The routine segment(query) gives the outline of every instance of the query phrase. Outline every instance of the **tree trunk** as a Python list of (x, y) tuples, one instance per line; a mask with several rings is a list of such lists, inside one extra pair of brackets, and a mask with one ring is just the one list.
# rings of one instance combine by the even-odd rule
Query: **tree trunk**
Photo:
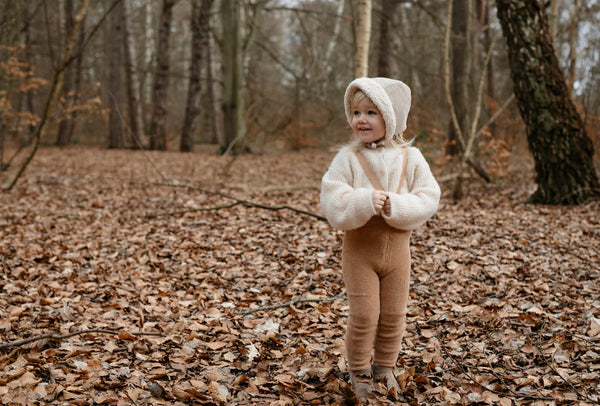
[(577, 51), (579, 32), (579, 22), (582, 5), (582, 0), (574, 0), (573, 9), (571, 16), (571, 20), (568, 29), (569, 57), (569, 64), (567, 76), (567, 85), (570, 91), (572, 91), (576, 78), (577, 68), (576, 70), (577, 62)]
[(243, 51), (241, 33), (241, 19), (240, 0), (232, 0), (230, 1), (222, 1), (221, 10), (223, 29), (223, 55), (222, 60), (224, 73), (223, 77), (224, 81), (223, 100), (224, 124), (223, 144), (221, 146), (222, 153), (233, 152), (234, 154), (242, 152), (246, 149), (246, 143), (245, 102), (244, 98)]
[(364, 77), (368, 76), (369, 49), (371, 30), (371, 24), (372, 2), (371, 0), (360, 0), (359, 23), (358, 27), (356, 52), (355, 61), (355, 77)]
[[(74, 84), (73, 96), (72, 101), (73, 105), (77, 105), (79, 103), (80, 99), (83, 65), (83, 58), (82, 54), (84, 50), (85, 33), (86, 33), (85, 23), (87, 14), (82, 21), (79, 32), (78, 49), (80, 53), (77, 57), (75, 65)], [(75, 109), (70, 115), (69, 125), (67, 131), (67, 138), (69, 143), (72, 143), (74, 131), (77, 123), (77, 117), (78, 113)]]
[[(31, 21), (35, 13), (35, 6), (32, 2), (28, 2), (26, 12), (27, 13), (26, 20), (23, 30), (23, 41), (25, 48), (24, 53), (26, 62), (31, 66), (33, 66), (34, 58), (32, 50), (31, 25)], [(35, 115), (34, 100), (34, 90), (30, 88), (23, 96), (21, 111), (26, 111), (33, 116)], [(20, 133), (19, 140), (19, 146), (25, 146), (29, 144), (36, 128), (34, 124), (30, 124), (25, 131)]]
[(192, 30), (191, 52), (190, 79), (188, 87), (188, 92), (187, 103), (180, 142), (180, 152), (192, 152), (194, 148), (194, 144), (195, 122), (200, 110), (201, 86), (201, 79), (202, 57), (206, 50), (208, 42), (208, 38), (206, 35), (210, 11), (212, 6), (213, 0), (193, 0), (192, 5), (191, 30)]
[(569, 91), (555, 54), (545, 13), (538, 2), (526, 0), (496, 0), (498, 15), (507, 45), (511, 74), (518, 106), (526, 125), (528, 143), (535, 162), (537, 190), (530, 198), (530, 202), (548, 204), (579, 204), (591, 197), (600, 196), (598, 178), (593, 165), (594, 146), (587, 134), (581, 118), (569, 96)]
[(113, 10), (110, 18), (111, 24), (110, 28), (109, 71), (109, 84), (108, 88), (109, 110), (109, 148), (123, 149), (125, 146), (125, 133), (120, 109), (122, 89), (122, 61), (123, 57), (122, 46), (122, 3), (119, 3)]
[[(145, 15), (144, 28), (144, 70), (145, 72), (143, 80), (143, 102), (144, 106), (149, 106), (152, 101), (152, 83), (153, 59), (156, 48), (154, 41), (153, 20), (153, 2), (147, 2), (144, 6)], [(145, 112), (146, 122), (149, 122), (147, 115), (149, 113)], [(143, 111), (147, 111), (145, 107)]]
[(213, 71), (212, 53), (214, 48), (212, 44), (210, 33), (210, 28), (207, 24), (205, 36), (208, 40), (207, 44), (206, 53), (207, 95), (207, 114), (212, 132), (210, 143), (215, 144), (219, 144), (223, 138), (220, 124), (223, 120), (220, 120), (223, 112), (220, 105), (216, 100), (215, 87)]
[(560, 3), (562, 3), (562, 0), (550, 0), (550, 9), (549, 22), (550, 34), (553, 41), (555, 39), (558, 32), (559, 13)]
[[(467, 31), (469, 14), (467, 4), (468, 0), (455, 0), (452, 11), (451, 38), (451, 96), (454, 104), (456, 115), (459, 125), (464, 133), (467, 128), (467, 73), (468, 67), (467, 60)], [(448, 126), (446, 150), (446, 154), (454, 156), (458, 154), (460, 150), (460, 144), (458, 141), (458, 135), (451, 119)]]
[(338, 7), (336, 13), (336, 17), (331, 40), (328, 45), (324, 60), (325, 61), (324, 65), (327, 70), (328, 75), (332, 68), (330, 61), (333, 51), (335, 48), (337, 43), (337, 39), (342, 25), (343, 17), (343, 13), (346, 0), (338, 0)]
[[(72, 124), (71, 113), (73, 106), (73, 99), (75, 75), (74, 68), (75, 67), (71, 66), (65, 70), (64, 82), (62, 90), (62, 116), (59, 123), (56, 144), (58, 146), (64, 146), (70, 144), (70, 132), (69, 130)], [(74, 13), (73, 0), (61, 0), (61, 4), (64, 8), (62, 16), (64, 16), (64, 31), (61, 31), (61, 36), (65, 33), (69, 33), (73, 24)]]
[(153, 110), (150, 131), (150, 149), (155, 150), (167, 150), (167, 134), (166, 134), (168, 83), (169, 63), (169, 40), (171, 28), (172, 12), (175, 0), (163, 0), (163, 6), (161, 14), (158, 38), (157, 57), (157, 70), (154, 83), (153, 96)]
[[(477, 0), (476, 5), (478, 12), (478, 18), (480, 26), (484, 28), (483, 49), (488, 50), (492, 45), (492, 39), (491, 30), (489, 27), (489, 15), (490, 7), (489, 0)], [(487, 100), (486, 104), (488, 111), (490, 117), (494, 116), (497, 110), (495, 99), (494, 82), (494, 71), (493, 58), (490, 58), (487, 64), (486, 77), (486, 82)], [(495, 133), (496, 125), (493, 123), (489, 125), (489, 130), (492, 138), (495, 138)]]
[(390, 33), (391, 21), (396, 2), (395, 0), (382, 0), (381, 5), (380, 24), (379, 28), (377, 70), (377, 75), (383, 77), (391, 77), (390, 58)]
[(143, 116), (140, 98), (140, 87), (137, 69), (137, 62), (133, 32), (131, 6), (130, 0), (122, 0), (123, 14), (123, 33), (125, 61), (125, 67), (127, 87), (129, 115), (131, 130), (135, 143), (140, 148), (142, 147), (145, 139), (144, 134)]

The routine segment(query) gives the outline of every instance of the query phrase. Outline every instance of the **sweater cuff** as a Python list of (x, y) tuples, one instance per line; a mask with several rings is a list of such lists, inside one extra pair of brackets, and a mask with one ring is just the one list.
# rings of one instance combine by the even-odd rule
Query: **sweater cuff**
[(359, 188), (355, 190), (356, 192), (355, 207), (357, 213), (363, 213), (368, 216), (367, 220), (376, 214), (377, 214), (375, 208), (373, 204), (372, 194), (373, 190), (368, 188)]

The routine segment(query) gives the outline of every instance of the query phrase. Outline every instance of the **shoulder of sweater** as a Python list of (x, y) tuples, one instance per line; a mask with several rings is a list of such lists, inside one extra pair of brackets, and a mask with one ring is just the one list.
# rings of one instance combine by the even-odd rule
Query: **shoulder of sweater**
[(416, 159), (420, 161), (426, 162), (425, 158), (419, 148), (412, 146), (409, 149), (408, 158), (410, 163), (410, 159), (415, 160)]

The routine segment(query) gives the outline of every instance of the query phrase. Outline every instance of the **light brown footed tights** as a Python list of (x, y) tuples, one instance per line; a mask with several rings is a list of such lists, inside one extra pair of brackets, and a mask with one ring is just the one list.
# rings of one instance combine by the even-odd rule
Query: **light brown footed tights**
[(361, 228), (346, 232), (344, 237), (342, 263), (344, 280), (349, 302), (349, 316), (346, 339), (346, 348), (349, 371), (363, 371), (371, 368), (371, 353), (374, 348), (373, 362), (376, 366), (394, 369), (400, 348), (401, 339), (405, 329), (410, 275), (410, 251), (409, 247), (410, 231), (398, 230), (387, 225), (381, 216), (376, 216)]

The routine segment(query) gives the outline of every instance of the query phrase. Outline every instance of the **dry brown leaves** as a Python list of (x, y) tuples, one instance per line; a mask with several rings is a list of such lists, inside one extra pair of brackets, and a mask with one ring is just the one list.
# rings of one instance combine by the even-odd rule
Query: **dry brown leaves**
[[(274, 211), (245, 207), (149, 217), (145, 215), (227, 205), (233, 201), (200, 190), (219, 192), (266, 205), (289, 205), (319, 214), (318, 185), (333, 153), (309, 152), (229, 158), (203, 154), (151, 153), (151, 158), (169, 179), (198, 189), (167, 186), (142, 152), (74, 148), (63, 150), (42, 148), (13, 192), (0, 195), (0, 356), (0, 403), (18, 405), (41, 404), (208, 404), (263, 405), (332, 404), (353, 403), (346, 382), (343, 341), (347, 309), (339, 266), (341, 233), (333, 231), (323, 221), (287, 210)], [(521, 405), (526, 404), (598, 404), (600, 388), (600, 296), (598, 286), (600, 262), (599, 203), (575, 207), (547, 207), (521, 204), (532, 187), (512, 180), (486, 186), (474, 182), (467, 198), (456, 204), (443, 197), (439, 213), (427, 225), (413, 234), (413, 272), (409, 321), (398, 366), (403, 404)], [(380, 390), (373, 395), (372, 404), (391, 404), (395, 401)], [(46, 334), (46, 338), (18, 346), (10, 343)]]

